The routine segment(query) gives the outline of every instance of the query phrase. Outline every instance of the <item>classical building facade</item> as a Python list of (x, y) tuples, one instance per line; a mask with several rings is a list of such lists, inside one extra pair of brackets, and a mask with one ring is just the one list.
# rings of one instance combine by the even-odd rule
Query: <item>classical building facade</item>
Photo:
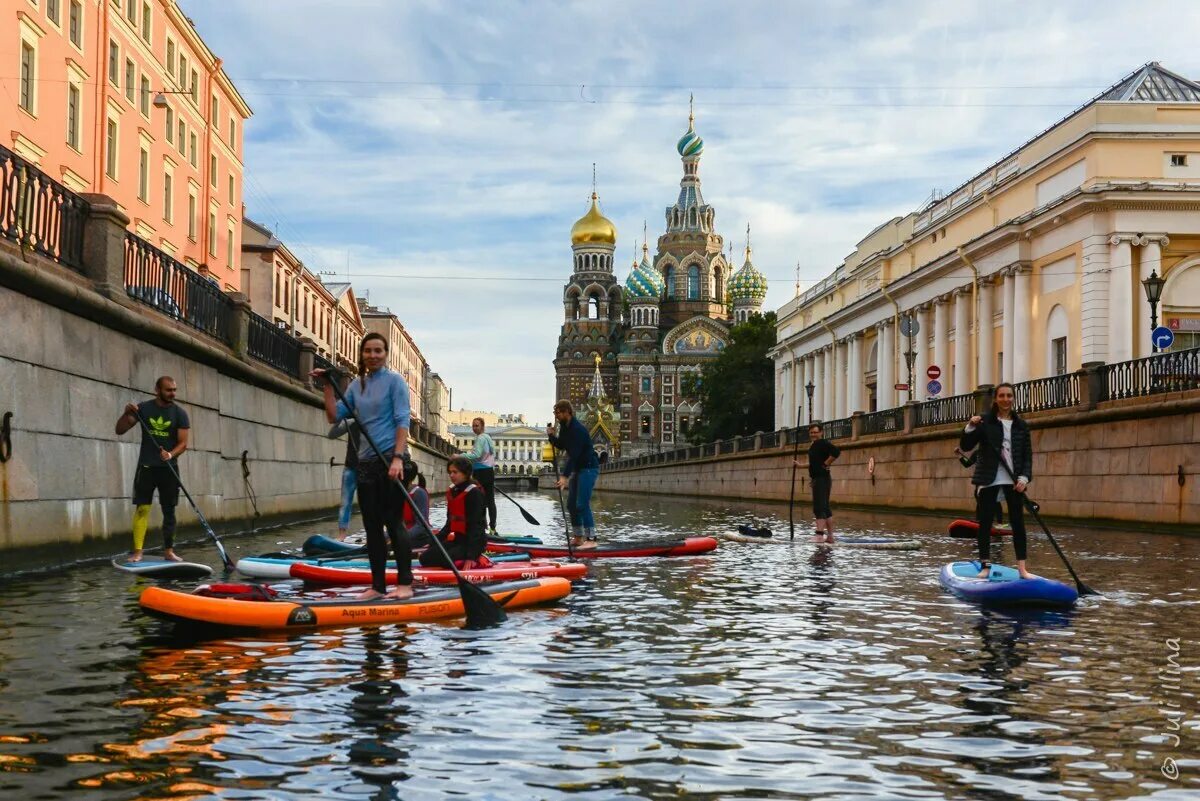
[(75, 192), (104, 194), (114, 199), (131, 219), (130, 230), (230, 291), (239, 289), (243, 170), (243, 125), (252, 113), (215, 57), (174, 0), (36, 0), (0, 0), (0, 29), (0, 57), (9, 67), (0, 72), (0, 124), (5, 146)]
[(893, 408), (911, 399), (905, 352), (912, 352), (912, 400), (961, 394), (1003, 380), (1017, 382), (1073, 371), (1090, 362), (1120, 362), (1152, 354), (1151, 309), (1141, 283), (1152, 276), (1165, 279), (1157, 321), (1176, 331), (1175, 349), (1200, 346), (1200, 84), (1151, 63), (1131, 73), (1079, 109), (938, 200), (877, 227), (832, 274), (778, 310), (778, 344), (774, 350), (777, 425), (790, 426), (808, 419), (838, 419), (854, 412)]
[[(541, 466), (541, 446), (547, 441), (545, 430), (523, 425), (485, 426), (485, 430), (493, 439), (496, 450), (496, 475), (537, 475)], [(474, 445), (475, 436), (469, 424), (465, 425), (456, 424), (451, 426), (449, 439), (454, 446), (462, 451), (470, 450)]]
[[(703, 415), (687, 377), (698, 375), (701, 365), (724, 350), (731, 325), (762, 309), (767, 282), (752, 264), (748, 240), (743, 266), (731, 277), (731, 264), (724, 252), (724, 239), (716, 230), (714, 208), (704, 201), (698, 169), (705, 144), (695, 129), (694, 115), (689, 115), (688, 129), (676, 144), (683, 170), (678, 197), (665, 213), (666, 230), (658, 239), (653, 259), (644, 241), (641, 261), (635, 259), (624, 285), (614, 275), (617, 229), (601, 212), (595, 191), (588, 212), (572, 227), (573, 272), (563, 294), (564, 318), (555, 359), (557, 397), (571, 400), (578, 410), (605, 397), (615, 407), (604, 428), (596, 428), (604, 414), (589, 422), (598, 448), (616, 455), (635, 455), (674, 446)], [(603, 441), (609, 426), (613, 442)]]

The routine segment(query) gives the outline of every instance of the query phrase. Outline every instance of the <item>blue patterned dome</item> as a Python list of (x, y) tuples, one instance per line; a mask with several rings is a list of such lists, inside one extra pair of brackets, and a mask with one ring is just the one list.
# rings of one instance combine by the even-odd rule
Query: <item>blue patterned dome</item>
[(685, 158), (692, 157), (698, 157), (703, 151), (704, 144), (702, 138), (695, 132), (692, 121), (690, 119), (688, 131), (678, 140), (677, 146), (677, 150), (680, 156)]
[(625, 283), (625, 288), (631, 300), (656, 300), (662, 297), (666, 289), (665, 280), (653, 267), (644, 251), (643, 259), (640, 264), (635, 263)]
[(747, 247), (745, 264), (731, 277), (727, 288), (728, 296), (732, 301), (752, 301), (760, 303), (765, 299), (767, 292), (767, 279), (751, 264), (751, 250)]

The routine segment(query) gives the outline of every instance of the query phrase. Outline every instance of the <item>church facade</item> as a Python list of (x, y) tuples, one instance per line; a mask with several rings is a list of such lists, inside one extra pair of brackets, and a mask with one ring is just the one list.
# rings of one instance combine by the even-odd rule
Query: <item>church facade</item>
[(716, 229), (714, 208), (704, 201), (698, 169), (705, 144), (695, 130), (694, 115), (689, 115), (688, 129), (676, 146), (684, 168), (677, 200), (665, 210), (666, 230), (658, 239), (653, 259), (644, 240), (641, 261), (635, 259), (624, 283), (617, 279), (614, 261), (617, 237), (615, 226), (601, 212), (595, 191), (588, 212), (571, 227), (573, 271), (563, 293), (563, 319), (555, 361), (557, 398), (569, 399), (592, 434), (597, 450), (616, 456), (632, 456), (676, 447), (703, 416), (693, 383), (703, 364), (719, 355), (727, 343), (731, 326), (760, 311), (766, 294), (766, 280), (752, 264), (748, 233), (743, 265), (735, 273), (725, 251), (725, 240)]

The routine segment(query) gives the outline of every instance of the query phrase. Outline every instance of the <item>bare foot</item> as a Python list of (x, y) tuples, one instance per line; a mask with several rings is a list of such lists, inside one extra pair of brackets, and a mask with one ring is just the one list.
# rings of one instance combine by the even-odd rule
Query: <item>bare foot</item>
[(408, 585), (399, 585), (383, 597), (389, 600), (403, 600), (412, 598), (414, 593), (412, 587)]
[(142, 550), (136, 550), (131, 553), (130, 557), (126, 561), (130, 563), (136, 563), (142, 561), (143, 555)]
[(359, 595), (355, 596), (355, 600), (362, 601), (375, 600), (384, 597), (384, 595), (371, 588), (360, 593)]
[(166, 549), (164, 552), (164, 558), (168, 561), (177, 562), (181, 562), (183, 561), (182, 557), (178, 556), (173, 549)]
[(572, 537), (570, 543), (572, 548), (577, 548), (581, 546), (584, 541), (583, 537)]
[(576, 550), (588, 550), (597, 548), (598, 544), (595, 540), (585, 540), (576, 546)]
[(1020, 579), (1030, 579), (1037, 578), (1036, 574), (1032, 574), (1024, 570), (1019, 571)]
[(338, 534), (337, 532), (336, 539), (339, 541), (344, 541), (348, 535), (348, 529), (339, 529)]
[(979, 578), (989, 578), (991, 570), (991, 565), (984, 565), (979, 572), (976, 577)]
[(811, 539), (812, 541), (817, 543), (824, 542), (826, 536), (822, 533), (815, 533)]
[(824, 540), (828, 544), (833, 544), (835, 541), (833, 534), (826, 534)]

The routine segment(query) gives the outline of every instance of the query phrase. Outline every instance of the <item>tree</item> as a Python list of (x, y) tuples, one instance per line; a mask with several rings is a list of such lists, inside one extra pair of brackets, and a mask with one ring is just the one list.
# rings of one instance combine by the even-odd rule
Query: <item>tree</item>
[(774, 366), (766, 354), (776, 343), (776, 316), (773, 311), (763, 315), (755, 314), (746, 322), (732, 327), (728, 344), (718, 357), (703, 366), (700, 376), (684, 382), (681, 388), (684, 395), (698, 398), (703, 410), (701, 422), (689, 432), (688, 439), (695, 444), (763, 431), (774, 431)]

